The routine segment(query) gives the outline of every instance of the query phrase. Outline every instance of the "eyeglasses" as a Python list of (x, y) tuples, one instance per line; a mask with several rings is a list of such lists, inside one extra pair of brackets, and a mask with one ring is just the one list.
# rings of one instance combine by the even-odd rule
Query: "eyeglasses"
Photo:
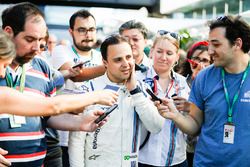
[(160, 36), (164, 35), (168, 35), (166, 36), (170, 35), (173, 39), (174, 38), (179, 41), (180, 41), (181, 37), (180, 38), (179, 34), (172, 32), (171, 32), (164, 30), (158, 30), (157, 34), (162, 35)]
[(203, 58), (202, 59), (199, 57), (193, 57), (190, 59), (196, 62), (203, 63), (210, 63), (210, 60)]
[(73, 31), (77, 31), (79, 34), (80, 35), (86, 35), (88, 31), (89, 32), (92, 33), (96, 31), (96, 28), (94, 27), (92, 27), (88, 29), (81, 27), (78, 28)]

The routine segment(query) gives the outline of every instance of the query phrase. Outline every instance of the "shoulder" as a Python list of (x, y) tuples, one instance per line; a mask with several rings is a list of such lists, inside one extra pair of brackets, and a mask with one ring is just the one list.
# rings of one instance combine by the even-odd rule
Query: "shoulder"
[(200, 71), (195, 79), (196, 80), (214, 80), (218, 79), (219, 76), (220, 78), (221, 72), (221, 67), (216, 67), (213, 65), (211, 65), (209, 66), (204, 69)]

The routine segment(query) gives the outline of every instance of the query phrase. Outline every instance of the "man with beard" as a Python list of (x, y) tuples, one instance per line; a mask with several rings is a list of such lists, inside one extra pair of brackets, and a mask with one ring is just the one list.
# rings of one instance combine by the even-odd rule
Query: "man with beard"
[[(89, 11), (85, 10), (79, 10), (73, 14), (70, 18), (69, 22), (70, 26), (69, 28), (69, 32), (72, 37), (73, 45), (62, 46), (62, 45), (57, 46), (52, 53), (52, 63), (54, 68), (60, 70), (67, 70), (71, 68), (75, 64), (79, 62), (83, 62), (90, 61), (85, 64), (82, 70), (88, 69), (85, 67), (93, 67), (98, 65), (102, 65), (102, 61), (101, 54), (94, 49), (93, 48), (96, 42), (96, 22), (94, 17)], [(76, 77), (72, 78), (72, 80), (66, 80), (65, 89), (73, 91), (82, 92), (87, 91), (85, 86), (83, 84), (81, 76), (87, 74), (83, 72)], [(68, 155), (67, 151), (68, 141), (68, 132), (63, 132), (59, 131), (60, 137), (60, 145), (62, 146), (63, 154), (63, 160), (64, 166), (68, 166)], [(94, 69), (91, 74), (93, 79), (95, 76), (99, 76), (98, 72)], [(95, 67), (100, 70), (104, 73), (105, 69), (104, 66)], [(80, 81), (78, 82), (71, 82), (74, 81)]]
[[(2, 14), (3, 29), (12, 39), (16, 46), (16, 57), (10, 65), (6, 72), (6, 77), (0, 78), (0, 86), (7, 86), (18, 90), (22, 93), (37, 96), (47, 97), (55, 95), (55, 86), (52, 80), (50, 67), (45, 62), (39, 59), (33, 57), (38, 53), (41, 41), (45, 38), (47, 29), (43, 14), (37, 7), (30, 3), (20, 3), (5, 9)], [(83, 127), (84, 123), (83, 116), (77, 116), (66, 114), (67, 115), (62, 115), (50, 117), (22, 117), (14, 115), (0, 115), (0, 148), (8, 151), (9, 153), (3, 156), (7, 159), (12, 162), (12, 166), (19, 167), (35, 167), (42, 166), (44, 158), (46, 154), (46, 140), (44, 131), (46, 123), (50, 127), (63, 130), (94, 130), (99, 126), (92, 123), (86, 128)], [(7, 153), (0, 150), (0, 166), (7, 166), (10, 164), (4, 164), (3, 157), (2, 155)], [(18, 16), (18, 21), (15, 17)]]
[(66, 70), (72, 67), (72, 65), (77, 64), (75, 63), (89, 61), (85, 66), (86, 67), (94, 66), (103, 64), (102, 63), (102, 59), (100, 53), (93, 49), (94, 46), (96, 42), (96, 22), (94, 17), (89, 11), (85, 10), (79, 10), (72, 15), (69, 22), (70, 24), (69, 32), (72, 37), (73, 43), (73, 45), (65, 46), (60, 45), (55, 48), (52, 54), (53, 55), (52, 62), (54, 68), (61, 70)]

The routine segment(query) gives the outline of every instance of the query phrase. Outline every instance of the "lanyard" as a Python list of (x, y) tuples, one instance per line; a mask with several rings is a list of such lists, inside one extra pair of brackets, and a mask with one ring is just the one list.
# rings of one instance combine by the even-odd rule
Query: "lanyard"
[[(75, 64), (76, 62), (81, 60), (81, 58), (77, 51), (76, 50), (73, 46), (74, 45), (71, 46), (72, 50), (77, 57), (76, 61), (74, 58)], [(92, 61), (93, 57), (93, 52), (91, 50), (91, 57), (90, 61)], [(78, 60), (77, 61), (77, 59), (78, 59)]]
[(239, 96), (240, 91), (247, 76), (250, 65), (248, 62), (248, 65), (245, 71), (244, 72), (240, 85), (238, 90), (235, 94), (233, 98), (233, 101), (231, 105), (230, 106), (229, 95), (226, 85), (225, 80), (225, 71), (223, 68), (221, 74), (222, 74), (222, 78), (224, 90), (225, 96), (227, 102), (229, 107), (228, 114), (228, 119), (227, 117), (228, 123), (233, 123), (232, 116), (233, 111), (233, 107)]
[(6, 80), (7, 86), (12, 88), (16, 89), (16, 85), (17, 86), (19, 82), (19, 78), (20, 78), (20, 83), (19, 90), (22, 94), (23, 93), (25, 85), (25, 81), (26, 77), (25, 72), (25, 65), (22, 65), (22, 71), (21, 76), (22, 77), (18, 77), (15, 83), (13, 83), (13, 80), (9, 72), (6, 73)]
[[(154, 83), (154, 87), (153, 90), (155, 94), (158, 94), (157, 81), (158, 80), (157, 77), (154, 77), (153, 79)], [(171, 79), (171, 84), (167, 91), (166, 96), (164, 97), (168, 97), (168, 95), (173, 86), (175, 82), (174, 79)], [(178, 86), (176, 83), (175, 89), (175, 93), (178, 94), (178, 90), (177, 86)]]
[(73, 51), (77, 57), (78, 58), (80, 59), (80, 57), (75, 48), (73, 46), (71, 47)]

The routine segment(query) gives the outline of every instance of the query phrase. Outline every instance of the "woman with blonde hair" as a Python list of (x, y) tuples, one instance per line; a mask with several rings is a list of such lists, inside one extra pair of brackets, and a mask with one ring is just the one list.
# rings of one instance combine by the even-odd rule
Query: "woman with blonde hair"
[[(152, 68), (148, 70), (145, 82), (149, 83), (151, 87), (153, 92), (160, 98), (165, 98), (163, 97), (171, 98), (174, 96), (182, 97), (186, 99), (188, 98), (190, 89), (186, 82), (186, 78), (173, 71), (173, 67), (177, 64), (179, 58), (178, 51), (180, 44), (180, 38), (178, 34), (162, 30), (159, 30), (156, 38), (150, 51), (150, 53), (153, 59), (153, 64)], [(155, 134), (150, 134), (148, 140), (142, 148), (141, 148), (139, 156), (140, 167), (168, 166), (187, 167), (186, 154), (186, 146), (185, 135), (178, 129), (173, 121), (166, 119), (163, 129), (159, 133)]]

